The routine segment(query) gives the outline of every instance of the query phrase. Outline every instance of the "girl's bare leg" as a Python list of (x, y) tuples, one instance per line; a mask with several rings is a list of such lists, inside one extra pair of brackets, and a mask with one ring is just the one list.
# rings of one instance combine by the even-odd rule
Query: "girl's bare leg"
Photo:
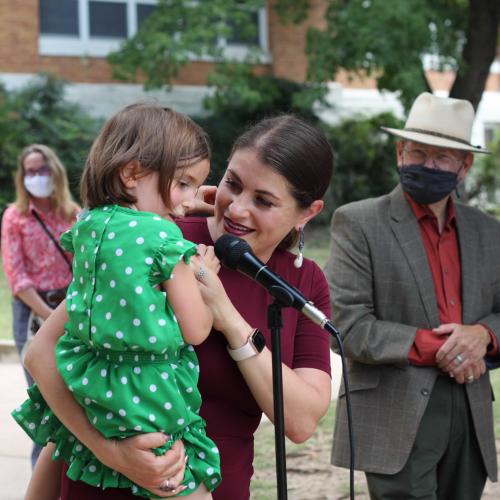
[(62, 461), (54, 461), (50, 458), (54, 451), (54, 443), (49, 443), (41, 452), (37, 461), (27, 488), (24, 500), (59, 500), (60, 494), (60, 487), (62, 467)]

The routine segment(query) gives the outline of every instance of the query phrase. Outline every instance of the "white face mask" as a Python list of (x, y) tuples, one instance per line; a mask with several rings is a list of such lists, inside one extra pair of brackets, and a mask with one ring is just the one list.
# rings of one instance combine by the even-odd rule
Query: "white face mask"
[(40, 198), (47, 198), (53, 193), (54, 189), (54, 182), (52, 176), (42, 175), (37, 175), (30, 177), (24, 177), (24, 185), (27, 190), (32, 196)]

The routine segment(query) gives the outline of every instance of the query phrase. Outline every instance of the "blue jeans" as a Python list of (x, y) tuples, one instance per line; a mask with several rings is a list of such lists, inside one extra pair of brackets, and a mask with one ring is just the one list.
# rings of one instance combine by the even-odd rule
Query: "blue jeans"
[[(13, 298), (12, 305), (12, 313), (13, 321), (12, 326), (14, 339), (18, 353), (20, 353), (27, 340), (27, 332), (28, 322), (31, 310), (26, 304), (17, 298)], [(32, 467), (34, 467), (42, 448), (34, 443), (31, 458)], [(23, 367), (28, 386), (35, 384), (31, 375)]]

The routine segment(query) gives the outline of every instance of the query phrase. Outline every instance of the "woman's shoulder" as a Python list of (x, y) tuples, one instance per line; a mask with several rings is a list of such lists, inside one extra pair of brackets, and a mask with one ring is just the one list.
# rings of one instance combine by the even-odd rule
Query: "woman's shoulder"
[(2, 223), (9, 222), (14, 222), (26, 218), (30, 216), (29, 212), (24, 212), (20, 210), (18, 206), (14, 202), (6, 207), (3, 213), (2, 218)]
[(186, 239), (195, 243), (200, 243), (208, 245), (212, 245), (214, 244), (209, 234), (206, 217), (194, 216), (190, 216), (177, 219), (176, 221), (185, 239)]
[(273, 254), (268, 264), (271, 269), (272, 269), (288, 282), (301, 290), (314, 288), (316, 286), (326, 285), (326, 278), (320, 266), (314, 261), (304, 257), (301, 268), (295, 268), (294, 262), (297, 254), (284, 250), (276, 250)]

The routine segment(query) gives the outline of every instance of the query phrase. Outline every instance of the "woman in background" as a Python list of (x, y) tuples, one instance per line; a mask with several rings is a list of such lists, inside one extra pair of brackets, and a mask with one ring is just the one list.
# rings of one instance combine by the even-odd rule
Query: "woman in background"
[[(17, 349), (20, 355), (27, 339), (28, 325), (31, 312), (45, 320), (65, 296), (65, 291), (72, 278), (71, 267), (71, 254), (66, 254), (60, 247), (58, 242), (61, 234), (71, 227), (80, 208), (71, 198), (66, 170), (54, 151), (45, 145), (34, 144), (25, 148), (21, 153), (15, 178), (16, 199), (5, 211), (2, 221), (1, 243), (3, 267), (12, 295), (13, 335)], [(35, 445), (32, 455), (32, 466), (36, 462), (40, 449)], [(34, 381), (25, 369), (25, 374), (29, 387)]]

